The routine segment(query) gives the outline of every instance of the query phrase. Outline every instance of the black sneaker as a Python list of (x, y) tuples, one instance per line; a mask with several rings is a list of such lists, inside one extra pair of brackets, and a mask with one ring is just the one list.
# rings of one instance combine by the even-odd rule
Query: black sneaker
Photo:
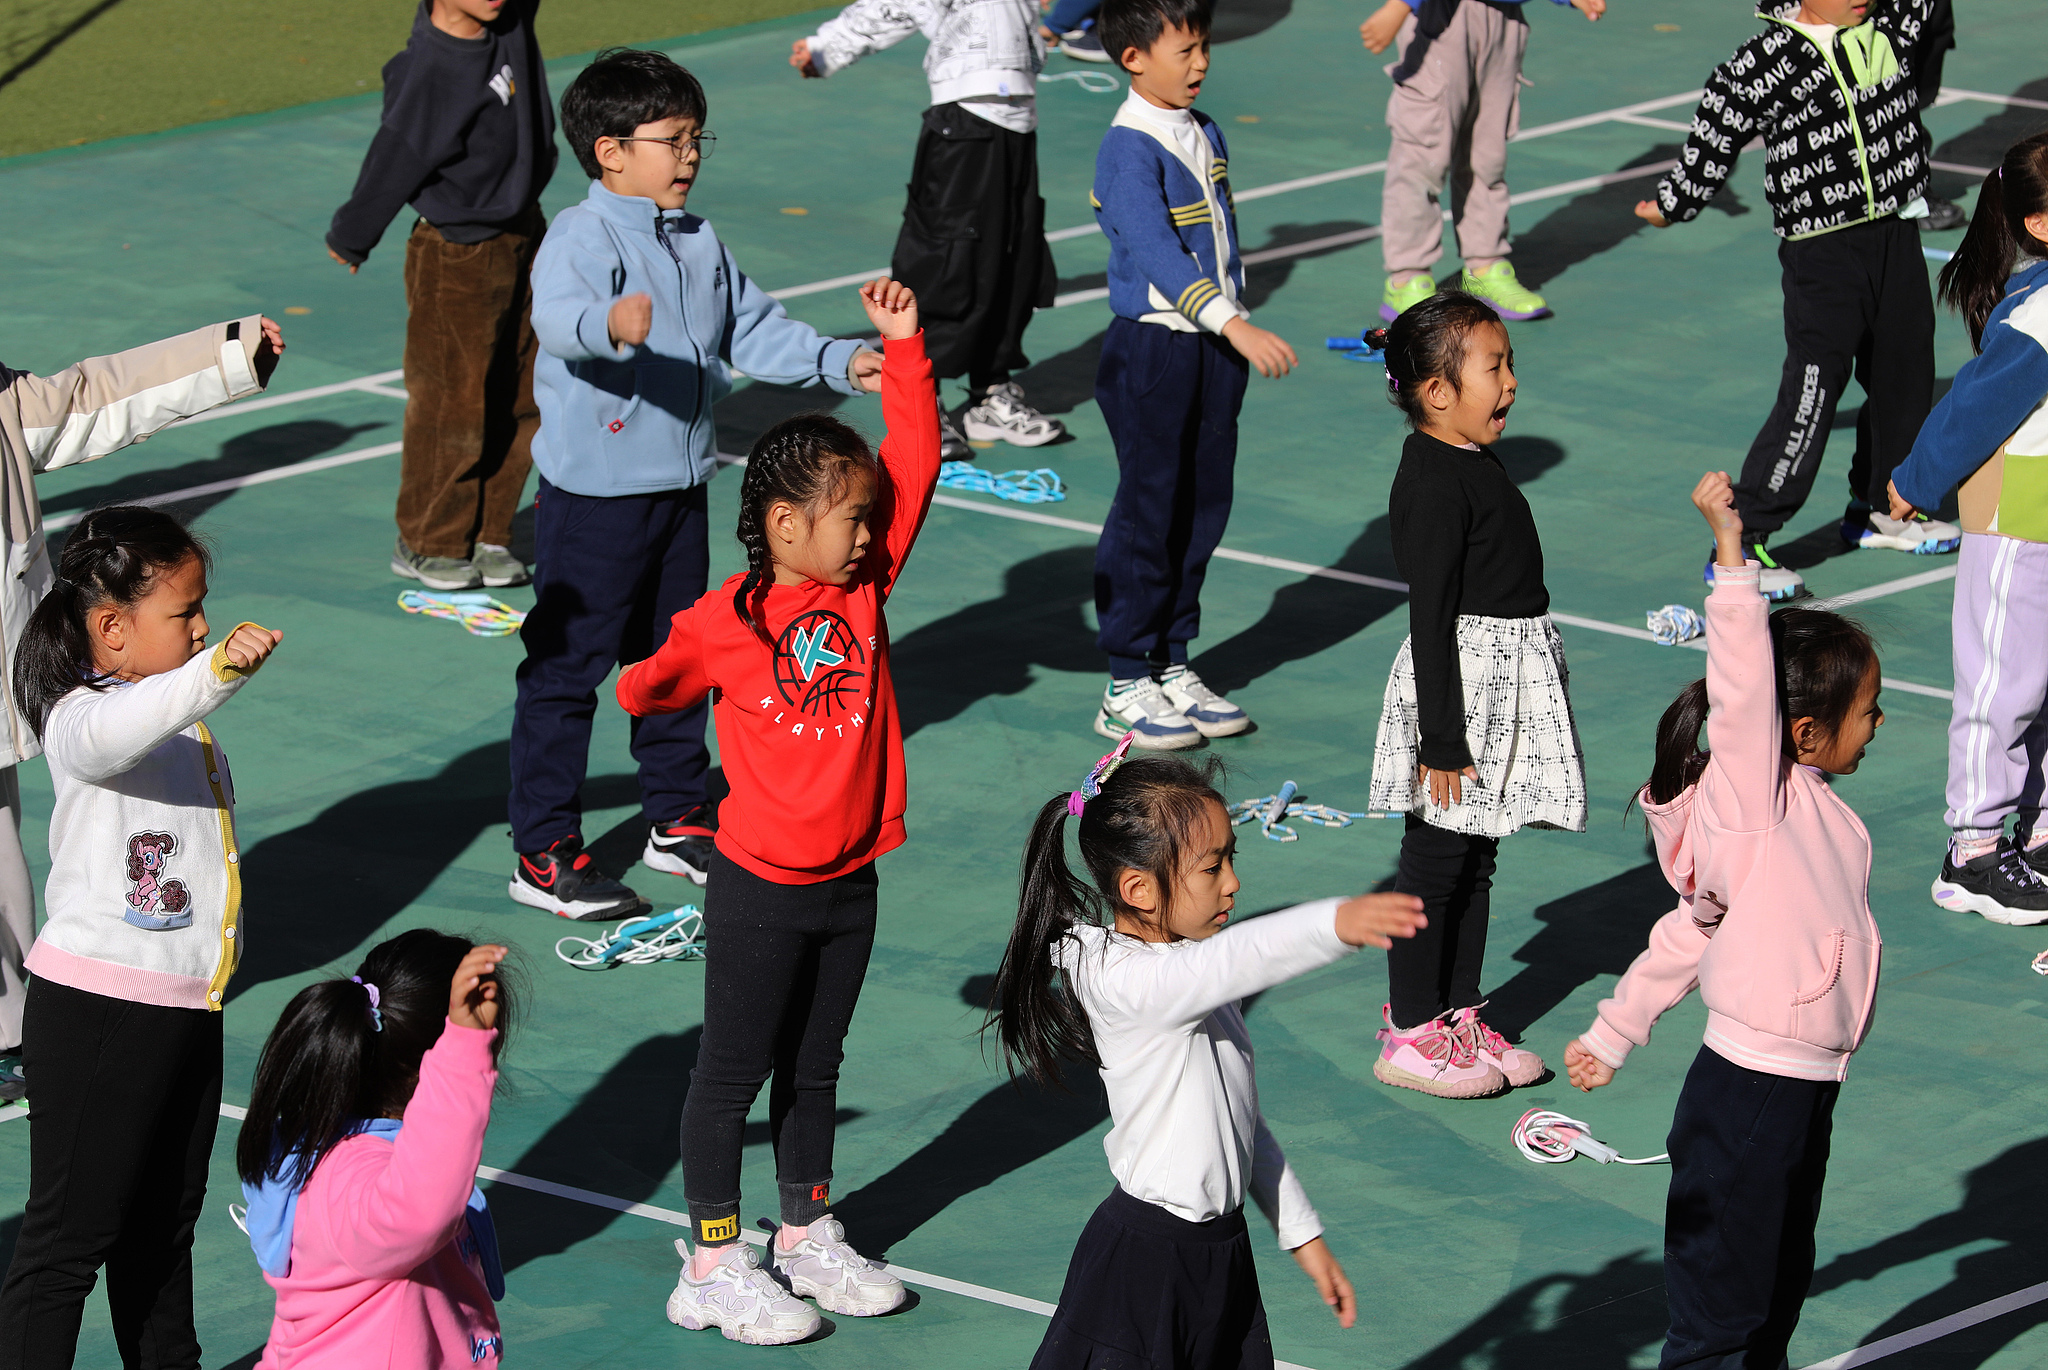
[(583, 851), (581, 838), (574, 835), (561, 839), (543, 852), (518, 855), (517, 869), (508, 889), (512, 900), (576, 921), (609, 921), (651, 913), (651, 905), (630, 888), (596, 870), (589, 855)]
[(715, 847), (715, 812), (709, 803), (697, 805), (672, 822), (652, 824), (642, 859), (644, 864), (655, 870), (683, 877), (700, 886), (706, 885), (710, 860)]
[(1105, 49), (1098, 32), (1092, 24), (1085, 28), (1061, 34), (1056, 50), (1074, 59), (1094, 63), (1108, 63), (1113, 59)]
[(1997, 848), (1957, 866), (1953, 847), (1945, 857), (1940, 876), (1932, 885), (1932, 897), (1938, 905), (1952, 910), (1977, 913), (1991, 921), (2011, 925), (2033, 925), (2048, 922), (2048, 882), (2009, 839), (2001, 838)]

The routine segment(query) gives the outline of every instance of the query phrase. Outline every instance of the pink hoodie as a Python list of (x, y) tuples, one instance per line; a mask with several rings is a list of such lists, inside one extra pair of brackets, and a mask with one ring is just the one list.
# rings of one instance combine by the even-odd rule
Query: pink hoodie
[(1867, 901), (1871, 848), (1866, 828), (1815, 769), (1786, 760), (1765, 601), (1758, 591), (1758, 562), (1738, 571), (1718, 568), (1707, 606), (1710, 761), (1699, 782), (1666, 805), (1645, 804), (1659, 860), (1682, 903), (1654, 926), (1648, 947), (1627, 971), (1580, 1042), (1605, 1064), (1620, 1069), (1632, 1047), (1647, 1044), (1655, 1021), (1697, 985), (1709, 1012), (1704, 1044), (1732, 1062), (1757, 1071), (1799, 1079), (1839, 1081), (1869, 1026), (1877, 985), (1882, 941)]
[(320, 1162), (298, 1196), (289, 1276), (265, 1276), (277, 1294), (275, 1319), (258, 1370), (426, 1370), (499, 1364), (499, 1324), (481, 1270), (456, 1245), (481, 1155), (496, 1075), (491, 1045), (497, 1034), (449, 1024), (422, 1060), (417, 1087), (395, 1140), (359, 1134), (336, 1145)]

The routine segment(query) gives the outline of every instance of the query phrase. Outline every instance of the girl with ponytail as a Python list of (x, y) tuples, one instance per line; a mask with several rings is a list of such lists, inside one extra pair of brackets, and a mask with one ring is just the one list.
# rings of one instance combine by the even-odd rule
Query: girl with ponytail
[[(1112, 1363), (1232, 1370), (1274, 1364), (1243, 1206), (1249, 1194), (1345, 1328), (1356, 1320), (1354, 1291), (1321, 1236), (1322, 1225), (1260, 1113), (1241, 1000), (1370, 945), (1384, 949), (1426, 925), (1419, 898), (1393, 893), (1323, 900), (1230, 926), (1237, 894), (1232, 827), (1213, 775), (1172, 756), (1125, 761), (1134, 738), (1129, 734), (1074, 792), (1051, 798), (1038, 813), (1025, 851), (1017, 921), (998, 973), (987, 1027), (997, 1032), (1008, 1066), (1042, 1085), (1059, 1085), (1067, 1061), (1095, 1066), (1105, 1084), (1113, 1125), (1104, 1143), (1116, 1185), (1082, 1230), (1055, 1313), (1031, 1370), (1075, 1370)], [(1070, 817), (1086, 876), (1069, 868), (1065, 849)]]
[[(675, 617), (663, 647), (619, 676), (617, 699), (635, 719), (689, 709), (711, 694), (729, 795), (723, 802), (707, 888), (710, 905), (702, 1037), (682, 1119), (684, 1184), (695, 1245), (675, 1243), (686, 1263), (667, 1307), (672, 1322), (751, 1344), (786, 1344), (814, 1334), (822, 1320), (802, 1299), (847, 1316), (876, 1316), (905, 1301), (902, 1283), (858, 1255), (830, 1211), (837, 1075), (876, 931), (878, 857), (904, 843), (905, 775), (883, 607), (922, 526), (940, 466), (937, 397), (911, 290), (880, 279), (860, 291), (871, 322), (885, 341), (880, 387), (887, 430), (879, 461), (856, 431), (827, 415), (800, 415), (768, 429), (752, 448), (741, 488), (738, 533), (749, 567)], [(783, 1222), (771, 1247), (772, 1275), (740, 1237), (742, 1130), (756, 1095), (772, 1075), (769, 1103)]]
[(208, 647), (208, 551), (178, 522), (159, 510), (130, 506), (92, 510), (70, 532), (57, 559), (53, 586), (32, 612), (12, 659), (12, 697), (43, 746), (54, 789), (46, 922), (25, 960), (24, 1070), (32, 1079), (29, 1192), (19, 1238), (0, 1293), (0, 1342), (6, 1363), (70, 1364), (84, 1303), (102, 1264), (107, 1266), (115, 1335), (127, 1361), (172, 1366), (197, 1366), (190, 1263), (194, 1224), (203, 1204), (223, 1076), (222, 1005), (242, 947), (240, 848), (228, 758), (207, 721), (266, 662), (282, 635), (245, 622)]
[(2048, 259), (2048, 131), (2015, 143), (1982, 184), (1967, 235), (1938, 278), (1941, 299), (1963, 316), (1978, 354), (1958, 369), (1953, 386), (1928, 416), (1907, 459), (1895, 471), (1890, 489), (1894, 511), (1936, 507), (1956, 486), (1963, 535), (1952, 609), (1953, 700), (1945, 816), (1952, 838), (1930, 891), (1936, 904), (2008, 924), (2048, 923), (2048, 827), (2040, 819), (2048, 763), (2035, 738), (2048, 696), (2048, 636), (2037, 630), (2048, 611)]
[(494, 1304), (505, 1292), (494, 1227), (476, 1179), (503, 1040), (512, 1027), (513, 1000), (500, 968), (508, 948), (416, 928), (373, 948), (352, 976), (310, 984), (290, 1000), (262, 1050), (236, 1151), (251, 1245), (277, 1297), (275, 1320), (259, 1366), (352, 1370), (362, 1366), (498, 1365), (503, 1350)]

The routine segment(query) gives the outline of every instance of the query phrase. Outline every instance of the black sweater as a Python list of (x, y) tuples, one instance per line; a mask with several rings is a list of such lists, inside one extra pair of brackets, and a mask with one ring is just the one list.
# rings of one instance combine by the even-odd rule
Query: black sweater
[(1408, 436), (1391, 491), (1389, 509), (1394, 556), (1410, 588), (1410, 633), (1420, 727), (1419, 760), (1433, 769), (1458, 770), (1474, 763), (1466, 742), (1464, 694), (1456, 634), (1459, 614), (1503, 618), (1532, 618), (1548, 612), (1540, 541), (1529, 505), (1493, 453), (1454, 446), (1419, 432)]
[(407, 47), (384, 66), (383, 119), (367, 153), (353, 195), (334, 215), (326, 243), (351, 264), (365, 260), (401, 207), (408, 203), (450, 242), (468, 244), (494, 238), (536, 204), (555, 167), (554, 115), (532, 21), (540, 0), (509, 0), (497, 19), (476, 39), (459, 39), (433, 27), (428, 0), (422, 0)]

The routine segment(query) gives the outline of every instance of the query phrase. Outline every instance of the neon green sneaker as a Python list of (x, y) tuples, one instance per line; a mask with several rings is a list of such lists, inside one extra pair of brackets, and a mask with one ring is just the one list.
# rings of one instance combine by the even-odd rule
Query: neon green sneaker
[(1511, 262), (1503, 260), (1495, 263), (1483, 273), (1475, 274), (1468, 268), (1462, 272), (1461, 289), (1488, 301), (1504, 319), (1519, 321), (1551, 316), (1553, 312), (1543, 298), (1520, 284)]
[(1393, 277), (1388, 277), (1384, 290), (1380, 316), (1384, 322), (1391, 323), (1403, 312), (1435, 294), (1438, 287), (1429, 273), (1419, 273), (1411, 277), (1405, 285), (1395, 286)]

